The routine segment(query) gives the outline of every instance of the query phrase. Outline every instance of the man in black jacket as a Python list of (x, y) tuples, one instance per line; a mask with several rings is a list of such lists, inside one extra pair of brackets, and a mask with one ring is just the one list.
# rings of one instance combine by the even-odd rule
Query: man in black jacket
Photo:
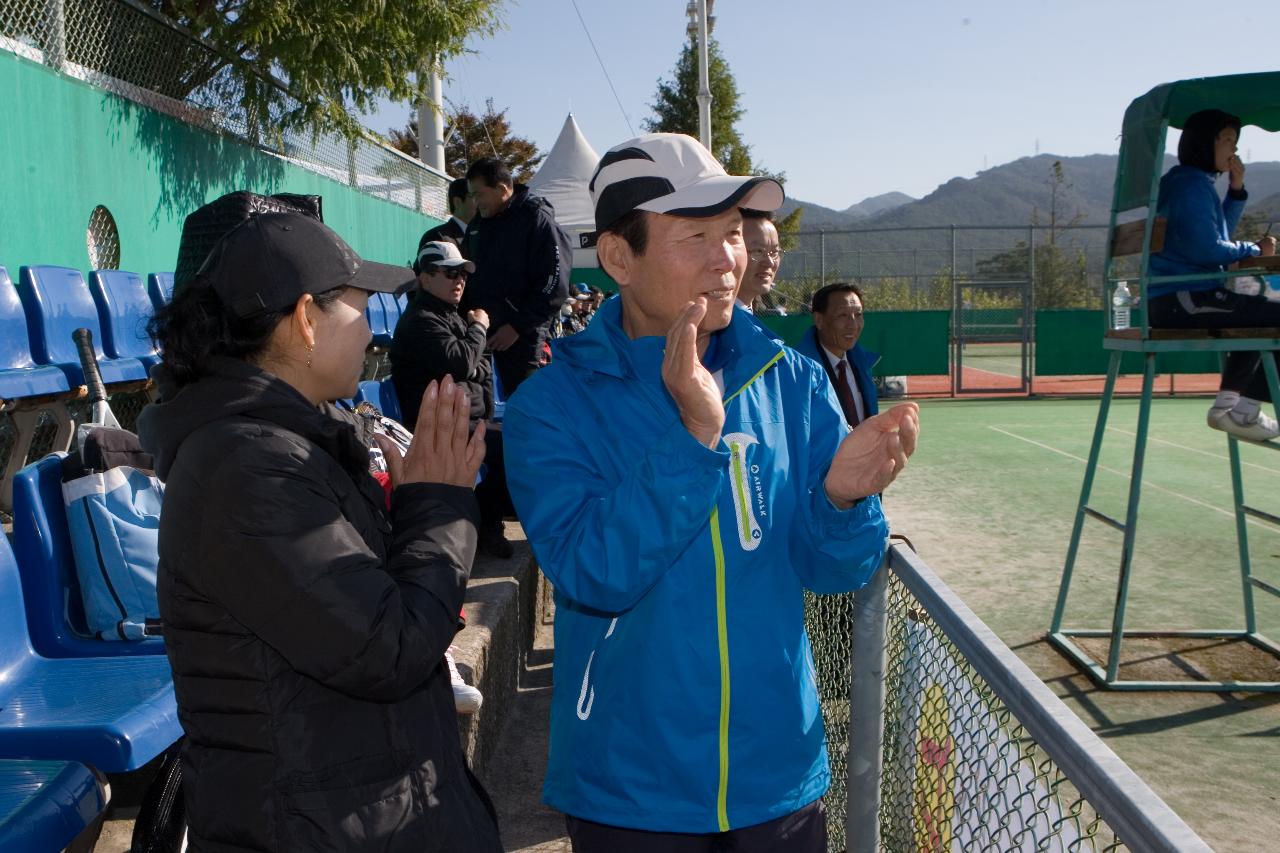
[[(484, 309), (473, 308), (461, 314), (458, 307), (468, 287), (468, 275), (476, 270), (475, 264), (463, 258), (454, 243), (445, 240), (425, 243), (416, 260), (417, 287), (408, 308), (397, 323), (390, 350), (393, 383), (408, 430), (416, 427), (414, 420), (427, 385), (448, 375), (470, 395), (472, 426), (493, 416), (493, 387), (489, 358), (485, 351), (489, 317)], [(513, 555), (513, 548), (504, 536), (503, 517), (511, 513), (505, 478), (500, 429), (486, 432), (486, 474), (475, 493), (480, 506), (479, 548), (503, 559)]]
[(458, 178), (450, 182), (447, 195), (447, 202), (451, 217), (446, 221), (426, 231), (420, 239), (418, 249), (420, 253), (427, 243), (447, 239), (461, 246), (469, 223), (475, 216), (475, 204), (469, 194), (467, 179)]
[(514, 185), (507, 167), (494, 158), (483, 158), (473, 163), (465, 174), (478, 216), (472, 219), (464, 243), (464, 252), (477, 266), (467, 289), (462, 308), (482, 308), (492, 320), (489, 342), (505, 395), (510, 395), (540, 364), (540, 354), (551, 324), (568, 294), (568, 282), (572, 264), (572, 250), (568, 234), (556, 224), (551, 203), (530, 193), (524, 184)]

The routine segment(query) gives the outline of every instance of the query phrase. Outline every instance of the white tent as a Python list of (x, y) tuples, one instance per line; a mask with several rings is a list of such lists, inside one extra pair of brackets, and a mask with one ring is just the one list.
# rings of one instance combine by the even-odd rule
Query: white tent
[[(578, 242), (578, 234), (594, 230), (594, 213), (588, 186), (599, 160), (599, 156), (584, 137), (573, 116), (569, 113), (558, 138), (537, 172), (528, 184), (530, 190), (552, 202), (558, 224), (569, 233), (576, 248)], [(586, 249), (575, 248), (573, 267), (578, 268), (597, 267), (598, 263), (594, 248)]]

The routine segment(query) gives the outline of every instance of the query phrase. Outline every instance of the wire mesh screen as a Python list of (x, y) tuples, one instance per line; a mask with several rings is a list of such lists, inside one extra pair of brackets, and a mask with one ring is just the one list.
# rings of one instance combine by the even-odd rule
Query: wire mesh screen
[(852, 593), (820, 596), (805, 592), (805, 623), (812, 650), (831, 767), (832, 782), (826, 798), (828, 821), (829, 851), (845, 850), (845, 813), (848, 745), (850, 660), (852, 650), (854, 597)]
[(440, 218), (447, 218), (446, 194), (448, 178), (372, 138), (349, 140), (337, 134), (314, 134), (308, 131), (278, 131), (280, 115), (298, 109), (298, 101), (287, 95), (277, 115), (252, 115), (243, 106), (244, 85), (284, 88), (280, 82), (259, 71), (249, 75), (232, 73), (247, 66), (242, 58), (221, 54), (154, 11), (129, 0), (0, 0), (0, 46), (131, 100), (211, 132), (227, 134), (296, 165), (385, 200)]
[[(770, 299), (789, 313), (803, 313), (813, 292), (823, 284), (847, 280), (859, 283), (874, 309), (952, 309), (957, 285), (995, 281), (1029, 281), (1035, 308), (1100, 308), (1106, 226), (930, 226), (813, 231), (808, 230), (782, 235), (787, 249)], [(995, 302), (1008, 302), (1006, 296), (997, 296)]]
[[(883, 771), (881, 782), (880, 834), (885, 851), (1112, 851), (1126, 849), (1041, 748), (1036, 744), (900, 581), (894, 576), (888, 582)], [(848, 776), (849, 675), (854, 606), (852, 595), (808, 596), (806, 619), (814, 654), (834, 782), (827, 796), (830, 851), (845, 850), (845, 783)]]

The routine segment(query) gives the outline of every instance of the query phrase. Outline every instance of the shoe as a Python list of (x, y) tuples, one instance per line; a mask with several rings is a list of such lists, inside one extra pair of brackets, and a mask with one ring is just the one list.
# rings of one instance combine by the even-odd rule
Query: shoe
[(1211, 428), (1226, 432), (1241, 440), (1254, 441), (1267, 441), (1280, 436), (1280, 426), (1274, 418), (1261, 411), (1251, 420), (1243, 421), (1239, 413), (1234, 410), (1223, 407), (1213, 407), (1208, 411), (1207, 422)]
[(514, 548), (511, 542), (506, 539), (503, 524), (500, 522), (495, 525), (482, 525), (478, 532), (478, 549), (496, 558), (507, 559), (514, 555)]
[(450, 646), (444, 657), (449, 674), (453, 692), (456, 712), (462, 714), (471, 714), (481, 707), (483, 699), (482, 693), (476, 688), (467, 684), (463, 679), (457, 667), (452, 654), (458, 650), (456, 646)]

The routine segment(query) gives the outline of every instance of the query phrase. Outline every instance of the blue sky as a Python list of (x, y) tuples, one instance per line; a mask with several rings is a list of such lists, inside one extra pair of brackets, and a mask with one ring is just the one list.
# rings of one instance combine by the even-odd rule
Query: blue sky
[[(947, 180), (1042, 151), (1066, 156), (1116, 152), (1122, 112), (1131, 100), (1159, 83), (1191, 77), (1274, 70), (1280, 66), (1280, 50), (1256, 33), (1275, 28), (1267, 4), (1240, 4), (1220, 16), (1203, 0), (842, 0), (717, 0), (715, 35), (737, 81), (746, 114), (739, 126), (757, 161), (788, 174), (788, 195), (839, 209), (892, 189), (920, 197)], [(481, 111), (487, 98), (508, 112), (514, 131), (549, 149), (570, 110), (598, 152), (632, 136), (569, 0), (524, 0), (507, 4), (503, 32), (471, 43), (474, 54), (450, 62), (445, 98)], [(636, 134), (640, 132), (659, 79), (669, 77), (685, 38), (685, 0), (576, 0)], [(1240, 153), (1248, 160), (1280, 160), (1280, 135), (1246, 127)], [(380, 132), (406, 123), (410, 106), (387, 104), (365, 122)]]

